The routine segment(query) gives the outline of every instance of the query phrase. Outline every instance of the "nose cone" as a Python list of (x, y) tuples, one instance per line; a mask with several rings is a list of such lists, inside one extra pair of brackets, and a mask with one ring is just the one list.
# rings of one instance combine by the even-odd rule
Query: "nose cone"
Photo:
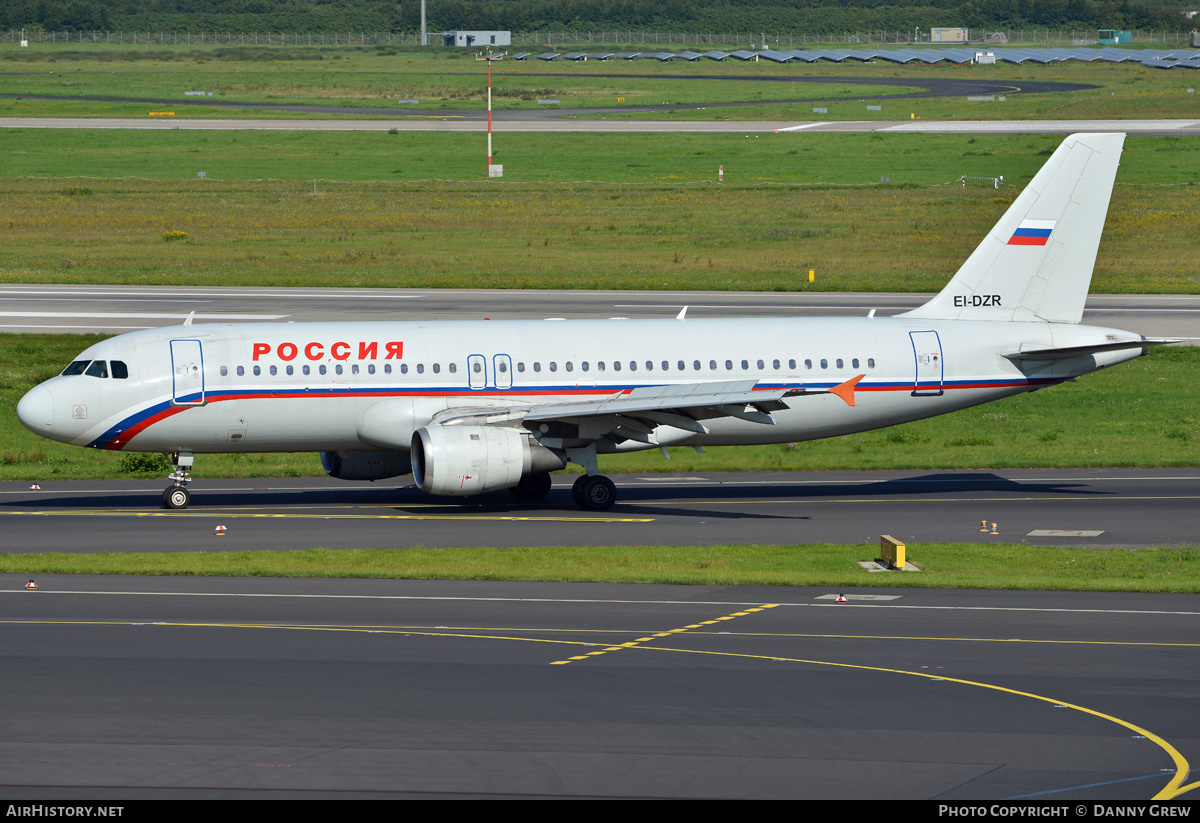
[(17, 404), (17, 415), (19, 420), (26, 428), (35, 433), (43, 436), (48, 435), (52, 428), (54, 405), (53, 395), (49, 389), (40, 385), (30, 390)]

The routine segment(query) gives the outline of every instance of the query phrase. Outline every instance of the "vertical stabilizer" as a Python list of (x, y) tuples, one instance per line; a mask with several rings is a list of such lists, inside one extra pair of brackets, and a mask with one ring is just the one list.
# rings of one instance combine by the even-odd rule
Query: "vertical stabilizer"
[(904, 316), (937, 319), (964, 319), (1079, 323), (1090, 282), (1125, 134), (1077, 134), (1067, 137), (949, 283), (934, 299)]

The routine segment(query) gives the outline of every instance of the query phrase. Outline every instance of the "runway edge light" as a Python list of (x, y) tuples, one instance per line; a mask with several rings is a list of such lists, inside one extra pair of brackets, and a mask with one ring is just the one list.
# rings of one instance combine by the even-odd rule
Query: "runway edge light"
[(836, 602), (841, 603), (848, 602), (847, 598), (843, 593), (839, 593), (838, 597), (836, 598)]
[(27, 589), (37, 589), (38, 587), (36, 583), (33, 579), (30, 579), (24, 588)]
[(226, 527), (223, 525), (218, 525), (214, 531), (214, 536), (225, 536), (226, 532)]

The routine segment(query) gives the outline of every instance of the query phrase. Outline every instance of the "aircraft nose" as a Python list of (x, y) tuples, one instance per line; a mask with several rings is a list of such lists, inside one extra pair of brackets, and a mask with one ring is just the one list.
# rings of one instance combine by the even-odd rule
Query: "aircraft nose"
[(54, 405), (53, 395), (50, 390), (43, 386), (38, 386), (30, 390), (17, 404), (17, 415), (20, 422), (31, 431), (38, 434), (42, 434), (52, 429)]

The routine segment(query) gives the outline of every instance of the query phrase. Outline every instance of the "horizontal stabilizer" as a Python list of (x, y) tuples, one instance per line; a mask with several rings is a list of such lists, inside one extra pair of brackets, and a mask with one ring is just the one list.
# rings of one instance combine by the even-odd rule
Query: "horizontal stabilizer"
[(1183, 342), (1177, 339), (1158, 339), (1144, 338), (1139, 340), (1132, 340), (1099, 344), (1051, 348), (1042, 348), (1003, 353), (1002, 356), (1009, 360), (1038, 361), (1051, 361), (1105, 352), (1142, 348), (1154, 345), (1164, 345)]

